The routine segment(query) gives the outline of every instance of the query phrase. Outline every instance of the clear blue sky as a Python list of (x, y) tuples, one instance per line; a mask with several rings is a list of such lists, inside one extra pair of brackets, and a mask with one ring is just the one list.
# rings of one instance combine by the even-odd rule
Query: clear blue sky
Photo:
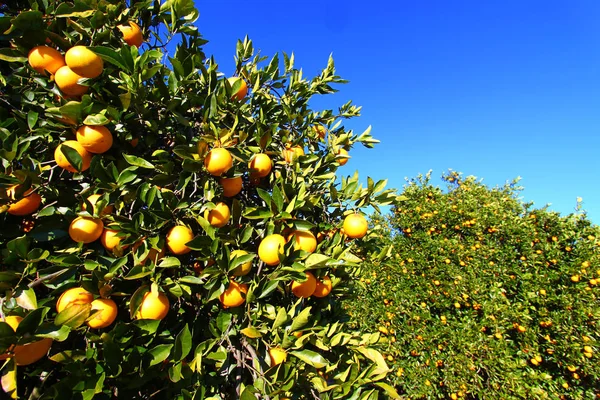
[(333, 53), (338, 74), (351, 81), (336, 94), (323, 97), (312, 105), (322, 108), (335, 108), (350, 99), (363, 107), (363, 116), (346, 124), (357, 132), (373, 125), (373, 133), (382, 143), (371, 150), (360, 147), (351, 152), (352, 158), (340, 172), (351, 175), (357, 168), (363, 178), (388, 179), (391, 187), (402, 188), (405, 179), (432, 169), (434, 178), (449, 168), (484, 179), (484, 183), (494, 187), (521, 175), (524, 188), (523, 198), (539, 207), (552, 202), (551, 208), (564, 214), (573, 212), (578, 195), (583, 198), (583, 207), (597, 225), (600, 219), (600, 0), (555, 1), (519, 0), (493, 1), (469, 0), (377, 1), (329, 0), (293, 2), (283, 1), (228, 1), (196, 2), (200, 12), (198, 27), (209, 43), (205, 48), (208, 55), (214, 55), (225, 73), (233, 72), (236, 40), (248, 34), (262, 54), (270, 56), (279, 51), (294, 52), (297, 65), (311, 78), (326, 65), (329, 54)]

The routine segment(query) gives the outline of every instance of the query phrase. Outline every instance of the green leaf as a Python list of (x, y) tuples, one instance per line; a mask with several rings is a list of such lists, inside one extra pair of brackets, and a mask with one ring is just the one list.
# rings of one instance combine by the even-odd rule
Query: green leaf
[(15, 295), (15, 299), (18, 305), (23, 308), (29, 310), (33, 310), (37, 308), (37, 300), (35, 292), (32, 287), (25, 290), (21, 289), (17, 291)]
[(279, 327), (283, 325), (288, 321), (289, 317), (285, 309), (286, 308), (280, 307), (278, 310), (278, 312), (272, 328), (272, 331), (274, 331)]
[(173, 352), (173, 357), (174, 361), (180, 361), (184, 359), (188, 355), (191, 350), (192, 346), (192, 338), (187, 323), (177, 336), (175, 340), (175, 346)]
[(293, 351), (289, 353), (302, 361), (318, 369), (321, 368), (326, 367), (328, 364), (327, 360), (320, 354), (310, 350), (304, 350), (300, 351)]
[(305, 264), (306, 269), (312, 269), (321, 268), (327, 266), (327, 262), (331, 260), (331, 258), (325, 255), (316, 253), (313, 253), (306, 259)]
[(62, 342), (67, 339), (71, 330), (68, 326), (64, 325), (58, 327), (54, 325), (46, 324), (37, 329), (36, 336), (45, 338), (49, 338), (58, 342)]
[(166, 257), (162, 259), (161, 259), (157, 266), (157, 267), (162, 268), (168, 268), (177, 267), (181, 266), (181, 261), (176, 257)]
[(254, 327), (250, 326), (249, 327), (242, 329), (240, 332), (244, 335), (250, 338), (258, 338), (262, 337), (262, 335), (260, 331)]
[(108, 118), (101, 114), (97, 114), (93, 115), (88, 115), (83, 122), (84, 125), (88, 125), (99, 126), (107, 125), (110, 122)]
[(41, 307), (43, 308), (38, 308), (32, 311), (24, 317), (25, 318), (21, 321), (16, 330), (17, 334), (22, 335), (26, 333), (34, 333), (41, 324), (50, 308), (46, 307)]
[(311, 311), (312, 307), (308, 307), (303, 310), (293, 319), (292, 324), (290, 330), (292, 332), (299, 330), (308, 324), (309, 321), (311, 316)]
[(244, 218), (253, 220), (254, 219), (265, 219), (273, 217), (273, 213), (269, 210), (268, 209), (251, 207), (247, 207), (242, 215)]
[(373, 371), (373, 375), (383, 375), (388, 373), (389, 369), (386, 363), (384, 358), (380, 352), (374, 349), (362, 347), (358, 347), (355, 349), (368, 359), (375, 363), (376, 367), (377, 368)]
[(93, 51), (97, 54), (104, 60), (117, 67), (121, 70), (130, 74), (132, 71), (126, 64), (126, 63), (122, 56), (117, 52), (111, 48), (107, 47), (98, 46), (88, 47), (88, 48)]
[(123, 154), (123, 156), (127, 162), (130, 165), (142, 168), (151, 169), (155, 169), (155, 166), (151, 163), (142, 158), (135, 156), (131, 155)]
[(91, 304), (81, 304), (77, 305), (72, 305), (66, 308), (57, 315), (54, 322), (58, 327), (63, 325), (72, 328), (76, 328), (82, 325), (90, 315), (91, 311)]
[(162, 344), (156, 346), (148, 351), (149, 352), (145, 353), (152, 357), (149, 366), (153, 366), (161, 363), (169, 357), (173, 344)]
[(81, 172), (83, 161), (81, 155), (77, 151), (66, 144), (61, 144), (60, 150), (63, 154), (71, 166), (73, 166), (77, 171)]
[(401, 398), (395, 389), (390, 385), (386, 383), (380, 382), (375, 382), (374, 385), (379, 387), (384, 390), (387, 395), (392, 399), (401, 399)]
[(6, 48), (1, 48), (0, 51), (0, 60), (8, 62), (14, 62), (23, 63), (27, 62), (27, 58), (23, 56), (22, 55), (20, 51), (16, 49)]

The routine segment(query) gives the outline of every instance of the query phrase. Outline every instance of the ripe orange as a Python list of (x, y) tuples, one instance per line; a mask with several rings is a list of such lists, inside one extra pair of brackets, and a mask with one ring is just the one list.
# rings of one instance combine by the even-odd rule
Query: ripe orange
[[(17, 366), (24, 366), (29, 365), (39, 360), (47, 354), (52, 344), (52, 339), (46, 338), (41, 340), (23, 345), (12, 346), (8, 351), (13, 354), (7, 353), (0, 355), (0, 360), (3, 360), (9, 357), (14, 356)], [(16, 330), (23, 318), (19, 316), (7, 316), (4, 322), (6, 322), (16, 333)]]
[(348, 161), (349, 160), (348, 151), (342, 148), (341, 148), (337, 151), (337, 155), (340, 156), (345, 156), (345, 158), (338, 158), (337, 160), (340, 165), (341, 166), (345, 165)]
[(266, 177), (270, 173), (272, 166), (271, 160), (268, 154), (260, 153), (255, 155), (252, 159), (249, 164), (249, 168), (251, 173), (254, 177), (260, 177), (258, 178)]
[(331, 280), (328, 276), (324, 276), (322, 279), (317, 281), (315, 290), (313, 294), (316, 297), (323, 298), (321, 297), (326, 297), (332, 290), (332, 284)]
[(270, 348), (268, 351), (271, 361), (270, 366), (273, 367), (282, 363), (286, 361), (287, 357), (287, 352), (283, 349), (280, 347), (273, 347), (275, 348)]
[(343, 229), (346, 235), (351, 238), (361, 238), (365, 236), (367, 232), (368, 228), (368, 223), (366, 219), (363, 215), (359, 214), (349, 214), (345, 219), (343, 225)]
[(104, 299), (100, 298), (95, 300), (91, 303), (91, 310), (92, 314), (95, 313), (86, 323), (91, 328), (99, 329), (107, 327), (113, 323), (117, 316), (118, 308), (116, 304), (113, 300), (109, 299)]
[(297, 160), (298, 158), (299, 157), (304, 155), (304, 149), (300, 146), (292, 146), (294, 147), (287, 148), (283, 150), (283, 156), (285, 161), (290, 164)]
[(68, 67), (75, 73), (83, 77), (90, 78), (95, 78), (101, 75), (104, 66), (102, 58), (95, 53), (84, 46), (74, 46), (67, 51), (65, 55), (65, 60)]
[[(102, 197), (102, 194), (93, 194), (88, 197), (87, 200), (93, 207), (93, 213), (97, 213), (96, 206), (97, 201)], [(111, 205), (106, 205), (100, 213), (99, 216), (104, 216), (110, 214), (114, 211), (114, 207)], [(86, 212), (86, 203), (84, 202), (82, 206), (82, 210)]]
[(135, 46), (139, 48), (143, 43), (143, 37), (142, 32), (139, 26), (134, 22), (128, 21), (126, 25), (118, 25), (117, 27), (121, 32), (123, 34), (123, 38), (126, 43), (131, 46)]
[(179, 225), (173, 227), (168, 233), (166, 238), (167, 246), (172, 253), (178, 255), (189, 253), (192, 250), (186, 246), (186, 243), (190, 242), (194, 237), (192, 230), (186, 226)]
[[(23, 195), (24, 197), (14, 203), (10, 205), (7, 212), (12, 215), (19, 216), (23, 216), (31, 214), (35, 212), (40, 206), (42, 201), (41, 196), (37, 193), (32, 193), (32, 189), (28, 189)], [(15, 185), (7, 190), (7, 193), (10, 199), (15, 199), (15, 193), (19, 185)]]
[(83, 77), (77, 74), (73, 71), (66, 65), (59, 68), (56, 72), (54, 76), (55, 83), (64, 94), (68, 96), (80, 96), (88, 92), (89, 87), (77, 83), (79, 79), (83, 79)]
[(241, 284), (231, 280), (227, 289), (220, 295), (219, 299), (223, 306), (227, 308), (232, 307), (237, 307), (241, 305), (245, 302), (245, 296), (248, 290), (248, 285), (241, 283)]
[(310, 272), (305, 272), (307, 280), (303, 282), (293, 281), (291, 288), (294, 295), (298, 297), (307, 298), (311, 296), (315, 291), (317, 282), (315, 276)]
[(93, 295), (82, 287), (75, 287), (67, 290), (63, 292), (57, 301), (56, 305), (56, 309), (59, 313), (68, 307), (75, 305), (87, 304), (92, 303), (93, 299)]
[(241, 176), (230, 178), (221, 178), (220, 183), (223, 189), (223, 195), (226, 197), (233, 197), (240, 193), (242, 189), (243, 185)]
[(47, 46), (37, 46), (30, 50), (28, 57), (28, 61), (31, 67), (39, 73), (46, 75), (46, 70), (52, 74), (55, 74), (58, 69), (66, 64), (63, 55), (55, 49)]
[[(248, 274), (251, 270), (252, 266), (252, 261), (250, 261), (243, 264), (237, 266), (232, 272), (233, 276), (244, 276)], [(235, 257), (239, 257), (247, 254), (249, 253), (243, 250), (233, 250), (230, 254), (230, 258), (231, 260), (235, 258)]]
[(214, 148), (207, 154), (204, 160), (204, 164), (209, 173), (214, 176), (219, 176), (226, 172), (231, 168), (233, 164), (233, 160), (229, 151), (223, 148)]
[(324, 139), (326, 135), (326, 128), (322, 125), (315, 125), (317, 126), (313, 126), (313, 130), (317, 133), (320, 139)]
[(161, 292), (154, 294), (149, 290), (144, 296), (140, 305), (140, 306), (135, 315), (135, 319), (143, 319), (162, 320), (168, 313), (170, 306), (169, 300), (165, 294)]
[(241, 81), (241, 85), (239, 89), (232, 95), (232, 99), (236, 99), (239, 101), (243, 100), (246, 96), (248, 92), (248, 87), (245, 81), (239, 77), (230, 77), (231, 78), (228, 78), (229, 85), (233, 87), (237, 81)]
[(87, 244), (96, 241), (102, 234), (104, 227), (102, 220), (98, 218), (84, 217), (81, 216), (74, 219), (69, 226), (69, 234), (72, 240), (79, 243), (83, 243)]
[(77, 151), (77, 153), (81, 156), (82, 160), (82, 165), (81, 170), (82, 172), (86, 170), (90, 167), (92, 155), (88, 151), (84, 149), (80, 143), (74, 140), (67, 140), (61, 144), (57, 147), (54, 153), (54, 157), (57, 164), (62, 168), (68, 171), (76, 173), (77, 171), (74, 166), (71, 165), (65, 156), (62, 151), (62, 146), (66, 146)]
[[(107, 251), (113, 251), (120, 246), (121, 239), (122, 238), (116, 235), (120, 232), (115, 230), (105, 228), (102, 233), (100, 239), (103, 246)], [(124, 246), (123, 249), (128, 246)]]
[(283, 250), (286, 242), (284, 237), (278, 234), (272, 234), (267, 236), (263, 239), (259, 245), (258, 252), (259, 258), (268, 265), (273, 266), (278, 265), (280, 262), (279, 257), (284, 255)]
[(104, 126), (87, 126), (85, 125), (78, 128), (76, 132), (76, 136), (77, 140), (88, 152), (96, 154), (101, 154), (107, 151), (112, 147), (113, 141), (113, 137), (110, 131)]
[(302, 250), (311, 253), (315, 251), (317, 246), (317, 241), (315, 236), (309, 231), (297, 231), (293, 231), (288, 237), (287, 240), (292, 240), (295, 236), (294, 243), (294, 250)]
[(207, 219), (211, 226), (219, 228), (225, 226), (229, 221), (231, 215), (229, 208), (226, 203), (220, 202), (215, 205), (215, 208), (209, 211), (208, 209), (205, 214), (205, 218)]

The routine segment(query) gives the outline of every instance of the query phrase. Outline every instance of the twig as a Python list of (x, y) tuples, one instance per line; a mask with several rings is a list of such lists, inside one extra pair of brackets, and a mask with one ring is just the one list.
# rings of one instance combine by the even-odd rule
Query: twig
[(33, 281), (28, 284), (28, 288), (33, 288), (39, 285), (48, 280), (51, 280), (57, 277), (67, 271), (68, 271), (68, 269), (64, 269), (45, 276), (41, 278), (37, 278)]

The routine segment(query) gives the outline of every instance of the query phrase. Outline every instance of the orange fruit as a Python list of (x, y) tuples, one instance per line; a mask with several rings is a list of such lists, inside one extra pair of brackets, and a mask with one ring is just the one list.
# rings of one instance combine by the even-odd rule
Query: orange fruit
[(144, 296), (140, 305), (135, 315), (135, 319), (143, 319), (162, 320), (168, 313), (170, 306), (169, 300), (165, 294), (161, 292), (154, 294), (149, 290)]
[(271, 160), (268, 154), (260, 153), (255, 155), (252, 159), (249, 164), (249, 168), (252, 176), (260, 178), (265, 177), (270, 173), (272, 166)]
[[(22, 198), (10, 205), (7, 211), (10, 215), (21, 216), (29, 215), (35, 212), (40, 206), (42, 201), (41, 196), (37, 193), (33, 193), (31, 188), (24, 193)], [(7, 190), (7, 194), (11, 199), (15, 199), (15, 193), (19, 185), (15, 185)]]
[(78, 128), (76, 132), (76, 136), (77, 140), (82, 146), (85, 149), (90, 153), (99, 154), (106, 152), (112, 147), (113, 141), (113, 137), (110, 131), (104, 126), (87, 126), (85, 125)]
[(139, 26), (135, 22), (129, 21), (124, 25), (118, 25), (117, 27), (121, 32), (123, 34), (123, 38), (126, 43), (131, 46), (135, 46), (139, 48), (143, 43), (143, 37), (142, 32)]
[[(23, 345), (17, 345), (8, 350), (13, 354), (7, 353), (0, 355), (0, 360), (3, 360), (9, 357), (14, 356), (17, 366), (26, 366), (38, 361), (47, 354), (52, 344), (52, 339), (46, 338), (41, 340)], [(16, 330), (23, 318), (19, 316), (7, 316), (4, 322), (6, 322), (16, 333)]]
[(90, 167), (92, 155), (86, 150), (83, 147), (80, 143), (74, 140), (67, 140), (61, 144), (57, 147), (54, 153), (54, 157), (57, 164), (62, 168), (73, 173), (77, 172), (74, 166), (71, 165), (65, 156), (62, 151), (62, 146), (66, 146), (77, 151), (77, 153), (81, 156), (82, 160), (82, 165), (81, 170), (82, 172), (86, 170)]
[(311, 253), (315, 251), (317, 246), (317, 241), (315, 236), (309, 231), (297, 231), (292, 232), (288, 237), (288, 241), (294, 239), (294, 250), (302, 250)]
[(314, 291), (313, 295), (320, 298), (325, 297), (332, 291), (332, 284), (331, 280), (328, 276), (324, 276), (321, 280), (317, 280), (316, 285), (315, 291)]
[(367, 232), (368, 228), (368, 223), (366, 219), (363, 215), (359, 214), (349, 214), (345, 219), (343, 225), (343, 229), (346, 235), (351, 238), (361, 238), (365, 236)]
[(284, 160), (288, 163), (292, 163), (298, 159), (298, 157), (305, 155), (304, 150), (301, 146), (292, 146), (294, 147), (290, 147), (283, 150), (283, 154)]
[(239, 177), (227, 178), (221, 178), (220, 183), (223, 189), (223, 195), (226, 197), (233, 197), (241, 192), (243, 186), (242, 177), (238, 176)]
[(102, 74), (103, 68), (104, 66), (102, 58), (85, 46), (73, 46), (65, 53), (65, 60), (68, 67), (75, 73), (86, 78), (95, 78)]
[(211, 226), (219, 228), (225, 226), (229, 221), (231, 215), (229, 207), (224, 202), (220, 202), (215, 205), (215, 208), (211, 210), (207, 210), (205, 214), (205, 218), (207, 219)]
[[(233, 276), (244, 276), (248, 274), (251, 270), (252, 266), (252, 261), (250, 261), (243, 264), (237, 266), (232, 272)], [(249, 253), (243, 250), (233, 250), (230, 254), (230, 260), (232, 260), (236, 257), (238, 257), (243, 256), (248, 254)]]
[(58, 69), (66, 64), (63, 55), (55, 49), (47, 46), (37, 46), (30, 50), (28, 57), (28, 61), (31, 67), (39, 73), (46, 75), (46, 70), (52, 74), (55, 74)]
[(192, 250), (186, 246), (186, 243), (190, 242), (194, 237), (192, 230), (186, 226), (179, 225), (172, 228), (167, 235), (166, 240), (167, 246), (172, 253), (178, 255), (189, 253)]
[(86, 323), (91, 328), (99, 329), (107, 327), (113, 323), (117, 316), (118, 308), (116, 304), (113, 300), (109, 299), (104, 299), (100, 298), (95, 300), (91, 304), (91, 311), (93, 315)]
[(248, 285), (241, 283), (241, 284), (231, 280), (227, 289), (220, 295), (219, 299), (223, 306), (227, 308), (232, 307), (237, 307), (241, 305), (245, 302), (245, 295), (248, 290)]
[[(86, 200), (94, 207), (93, 213), (97, 213), (96, 206), (97, 201), (102, 197), (102, 194), (92, 194), (94, 195), (90, 195)], [(99, 216), (104, 216), (110, 214), (114, 211), (114, 207), (111, 205), (106, 205), (100, 213)], [(82, 210), (86, 212), (86, 202), (84, 202), (82, 206)]]
[(307, 280), (303, 282), (293, 281), (291, 286), (292, 292), (295, 296), (299, 297), (306, 298), (310, 297), (315, 291), (317, 282), (315, 276), (310, 272), (305, 272)]
[[(100, 239), (102, 244), (105, 249), (112, 252), (117, 248), (120, 247), (121, 237), (116, 235), (120, 232), (115, 230), (105, 228), (102, 233)], [(123, 249), (124, 249), (128, 246), (124, 246)]]
[(326, 128), (322, 125), (315, 125), (317, 126), (313, 126), (313, 130), (317, 133), (320, 139), (324, 139), (326, 135)]
[(239, 101), (243, 100), (246, 96), (248, 92), (248, 87), (245, 81), (239, 77), (231, 77), (227, 79), (231, 87), (233, 87), (237, 81), (241, 81), (241, 85), (239, 89), (234, 93), (232, 95), (232, 99), (236, 99)]
[(258, 252), (259, 258), (268, 265), (273, 266), (278, 265), (280, 262), (279, 257), (284, 255), (283, 250), (286, 243), (285, 238), (278, 234), (272, 234), (267, 236), (263, 239), (259, 245)]
[(66, 65), (59, 68), (54, 75), (54, 79), (56, 84), (63, 93), (68, 96), (80, 96), (88, 92), (89, 86), (81, 85), (77, 83), (79, 79), (83, 79), (83, 77), (77, 74), (73, 71)]
[(337, 151), (337, 155), (340, 156), (345, 156), (345, 158), (338, 158), (337, 160), (340, 166), (341, 166), (345, 165), (348, 161), (349, 160), (348, 151), (342, 148), (341, 148)]
[(93, 299), (93, 294), (81, 287), (75, 287), (67, 290), (63, 292), (57, 301), (56, 305), (56, 309), (58, 313), (62, 312), (65, 309), (74, 305), (79, 305), (92, 303)]
[(87, 244), (96, 241), (102, 235), (104, 227), (102, 220), (98, 218), (84, 217), (81, 216), (74, 219), (69, 226), (69, 234), (72, 240), (79, 243), (83, 243)]
[(274, 367), (286, 361), (287, 357), (287, 352), (283, 349), (280, 347), (273, 347), (268, 350), (269, 355), (271, 360), (270, 367)]
[(219, 176), (226, 172), (231, 168), (233, 164), (233, 160), (229, 151), (223, 148), (214, 148), (205, 156), (204, 163), (205, 167), (211, 175), (215, 176)]

